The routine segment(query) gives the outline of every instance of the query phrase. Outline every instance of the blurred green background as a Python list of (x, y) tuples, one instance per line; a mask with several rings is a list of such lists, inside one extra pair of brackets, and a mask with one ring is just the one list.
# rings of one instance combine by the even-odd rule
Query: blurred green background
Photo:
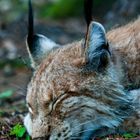
[[(41, 18), (48, 18), (59, 19), (75, 17), (83, 16), (83, 1), (85, 0), (32, 0), (32, 2), (34, 5), (37, 16)], [(93, 0), (93, 15), (94, 15), (101, 18), (109, 11), (112, 9), (112, 10), (116, 10), (117, 13), (116, 14), (120, 12), (121, 13), (131, 16), (134, 16), (140, 12), (139, 0), (105, 0), (107, 1), (99, 0)], [(0, 0), (0, 15), (1, 21), (11, 21), (22, 15), (27, 13), (27, 6), (28, 0)]]
[[(74, 17), (78, 17), (83, 15), (83, 0), (45, 0), (32, 0), (32, 4), (33, 3), (36, 10), (37, 15), (41, 18), (47, 18), (49, 17), (55, 19), (60, 19)], [(22, 14), (26, 13), (27, 11), (27, 0), (1, 0), (0, 3), (0, 13), (3, 20), (8, 21), (13, 20)], [(101, 0), (94, 0), (93, 9), (94, 14), (97, 15), (98, 13), (98, 16), (103, 16), (108, 9), (109, 11), (109, 9), (116, 0), (107, 0), (107, 4), (105, 1)], [(101, 14), (103, 12), (105, 13), (102, 15)], [(5, 14), (4, 18), (3, 15), (3, 14)]]

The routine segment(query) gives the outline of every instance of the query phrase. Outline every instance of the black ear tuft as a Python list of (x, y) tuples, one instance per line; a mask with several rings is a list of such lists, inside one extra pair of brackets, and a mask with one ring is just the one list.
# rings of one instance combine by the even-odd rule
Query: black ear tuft
[(84, 7), (85, 15), (85, 19), (87, 24), (87, 28), (92, 20), (92, 12), (93, 0), (84, 0)]
[(32, 48), (33, 41), (34, 31), (34, 20), (33, 22), (34, 18), (33, 13), (32, 3), (31, 5), (31, 0), (29, 0), (28, 3), (28, 8), (29, 6), (28, 13), (28, 33), (27, 40), (28, 46), (31, 51)]
[(44, 56), (47, 56), (50, 51), (54, 50), (54, 48), (58, 48), (60, 46), (48, 38), (40, 34), (34, 34), (34, 27), (33, 14), (33, 10), (31, 2), (31, 0), (28, 1), (29, 10), (28, 13), (29, 11), (28, 20), (28, 27), (27, 44), (27, 49), (31, 62), (31, 67), (34, 68), (35, 68), (38, 63), (39, 65), (39, 63)]

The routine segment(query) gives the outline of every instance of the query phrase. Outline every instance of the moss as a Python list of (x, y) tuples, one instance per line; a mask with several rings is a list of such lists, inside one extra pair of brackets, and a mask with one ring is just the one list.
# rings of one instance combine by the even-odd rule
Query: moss
[[(49, 3), (45, 4), (47, 5), (41, 5), (39, 8), (38, 6), (39, 10), (39, 15), (41, 18), (48, 17), (58, 19), (63, 18), (67, 18), (76, 16), (80, 16), (82, 15), (83, 17), (83, 13), (84, 9), (83, 11), (84, 0), (59, 0), (59, 1), (53, 4)], [(93, 5), (93, 15), (101, 16), (106, 13), (106, 12), (112, 5), (116, 0), (108, 0), (108, 2), (107, 6), (103, 0), (94, 0)]]
[(76, 16), (80, 14), (83, 8), (83, 0), (60, 0), (60, 1), (53, 5), (48, 5), (48, 8), (47, 6), (43, 7), (42, 8), (40, 14), (42, 17), (46, 17), (47, 15), (47, 17), (56, 18), (64, 18), (69, 17)]

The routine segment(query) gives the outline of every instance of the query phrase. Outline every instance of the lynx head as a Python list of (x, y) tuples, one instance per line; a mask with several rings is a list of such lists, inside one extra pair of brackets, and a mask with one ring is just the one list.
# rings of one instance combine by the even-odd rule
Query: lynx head
[(116, 76), (113, 71), (113, 67), (111, 61), (111, 55), (107, 41), (104, 27), (99, 23), (91, 21), (89, 24), (86, 38), (78, 42), (62, 46), (55, 43), (43, 35), (33, 34), (33, 29), (31, 7), (31, 3), (29, 3), (30, 7), (29, 30), (27, 41), (28, 47), (27, 47), (32, 64), (32, 66), (35, 70), (32, 78), (28, 86), (26, 99), (29, 111), (24, 120), (25, 125), (29, 134), (31, 135), (33, 139), (63, 140), (67, 139), (68, 140), (74, 139), (87, 140), (99, 134), (102, 135), (104, 131), (106, 134), (109, 128), (114, 129), (127, 115), (130, 108), (130, 104), (128, 104), (128, 98), (124, 92), (122, 87), (118, 84)]

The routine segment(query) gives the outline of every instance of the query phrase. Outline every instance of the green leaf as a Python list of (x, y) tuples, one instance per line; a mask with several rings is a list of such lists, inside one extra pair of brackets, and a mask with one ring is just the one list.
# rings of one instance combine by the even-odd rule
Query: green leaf
[(11, 135), (17, 135), (15, 136), (19, 138), (23, 137), (24, 133), (25, 135), (26, 130), (27, 129), (23, 126), (19, 124), (17, 124), (11, 129), (10, 134)]
[(27, 135), (25, 139), (26, 140), (31, 140), (29, 135)]
[(11, 97), (13, 94), (13, 90), (7, 90), (1, 93), (0, 94), (0, 99), (7, 98)]
[(124, 132), (123, 137), (127, 139), (130, 138), (134, 138), (135, 135), (131, 133), (125, 133)]
[(18, 137), (22, 137), (26, 131), (25, 127), (24, 127), (22, 128), (21, 128), (18, 134)]
[(4, 111), (0, 110), (0, 116), (1, 118), (4, 114)]

